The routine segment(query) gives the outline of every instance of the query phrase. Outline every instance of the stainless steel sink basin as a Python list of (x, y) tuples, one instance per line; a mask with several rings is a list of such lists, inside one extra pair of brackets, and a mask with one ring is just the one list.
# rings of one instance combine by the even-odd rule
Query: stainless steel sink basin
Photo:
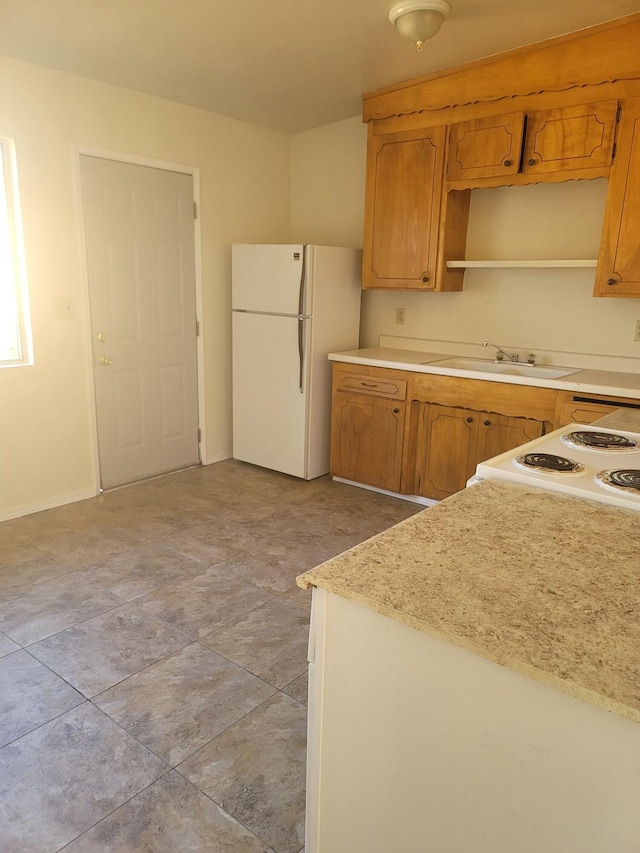
[(536, 378), (555, 379), (579, 372), (577, 368), (556, 367), (515, 362), (497, 362), (490, 360), (480, 359), (469, 357), (453, 357), (427, 363), (434, 366), (489, 373)]

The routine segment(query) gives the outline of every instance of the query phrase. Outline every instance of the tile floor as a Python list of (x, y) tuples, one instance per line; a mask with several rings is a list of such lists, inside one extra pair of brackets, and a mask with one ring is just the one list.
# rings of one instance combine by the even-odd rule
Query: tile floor
[(240, 463), (229, 461), (170, 475), (84, 501), (0, 524), (0, 849), (5, 853), (106, 853), (112, 851), (239, 853), (297, 853), (304, 848), (304, 791), (306, 716), (306, 652), (310, 595), (296, 588), (294, 576), (418, 511), (417, 505), (336, 483), (325, 477), (308, 483)]

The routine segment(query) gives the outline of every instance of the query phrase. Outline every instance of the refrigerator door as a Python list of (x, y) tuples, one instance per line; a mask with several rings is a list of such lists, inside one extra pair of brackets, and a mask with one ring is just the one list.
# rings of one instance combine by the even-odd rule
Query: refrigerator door
[(308, 478), (307, 450), (308, 442), (307, 426), (308, 366), (306, 358), (301, 366), (299, 350), (299, 327), (302, 326), (304, 344), (309, 339), (311, 321), (276, 315), (233, 312), (233, 458), (302, 478)]
[(233, 244), (232, 249), (232, 310), (292, 315), (311, 314), (311, 294), (305, 280), (313, 254), (308, 247), (298, 244), (259, 245), (255, 244)]

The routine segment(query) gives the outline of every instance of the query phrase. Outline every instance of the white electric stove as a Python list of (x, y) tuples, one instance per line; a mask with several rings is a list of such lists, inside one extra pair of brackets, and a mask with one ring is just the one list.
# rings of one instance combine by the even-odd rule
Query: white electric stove
[(495, 478), (528, 485), (600, 502), (619, 507), (640, 510), (640, 434), (578, 424), (571, 424), (479, 464), (475, 476), (468, 484), (489, 478)]

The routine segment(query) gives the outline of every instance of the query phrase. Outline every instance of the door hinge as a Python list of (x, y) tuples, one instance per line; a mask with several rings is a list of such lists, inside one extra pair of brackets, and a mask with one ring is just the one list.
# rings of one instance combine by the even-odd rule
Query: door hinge
[(194, 201), (193, 204), (193, 216), (194, 220), (198, 220), (198, 203)]
[(196, 319), (196, 335), (197, 337), (200, 336), (200, 321)]
[(618, 105), (616, 115), (616, 122), (619, 122), (621, 117), (621, 114), (622, 110), (621, 105)]
[(198, 428), (197, 434), (198, 442), (199, 443), (200, 443), (202, 439), (201, 428)]
[(617, 148), (617, 142), (614, 142), (612, 149), (612, 163), (615, 159)]

